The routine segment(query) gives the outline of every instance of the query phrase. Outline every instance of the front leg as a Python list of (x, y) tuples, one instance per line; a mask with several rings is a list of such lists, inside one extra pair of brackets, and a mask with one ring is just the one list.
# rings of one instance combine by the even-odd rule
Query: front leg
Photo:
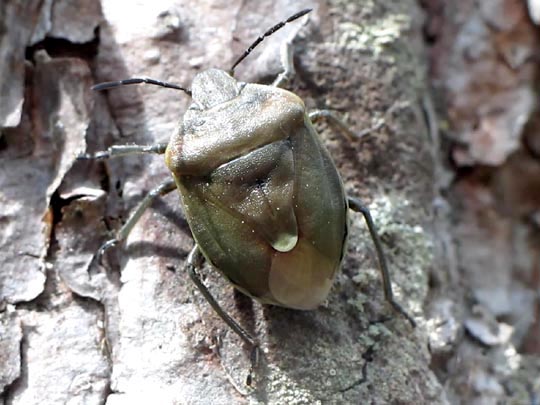
[(164, 154), (167, 147), (167, 143), (159, 143), (161, 144), (145, 145), (138, 145), (134, 144), (130, 145), (115, 145), (111, 146), (104, 151), (100, 151), (92, 154), (88, 153), (81, 154), (76, 158), (79, 160), (90, 160), (94, 159), (97, 160), (108, 159), (113, 157), (130, 155), (150, 153), (159, 154)]
[[(298, 30), (291, 34), (282, 45), (280, 49), (280, 59), (283, 70), (277, 77), (272, 84), (273, 86), (277, 87), (281, 87), (287, 84), (291, 80), (295, 77), (295, 71), (293, 59), (293, 42), (297, 35)], [(308, 21), (307, 17), (303, 25), (299, 29), (306, 25)]]
[(343, 120), (334, 112), (330, 110), (322, 109), (324, 110), (315, 110), (311, 111), (308, 115), (310, 119), (314, 122), (322, 120), (327, 120), (333, 125), (338, 128), (343, 135), (350, 141), (356, 141), (368, 134), (381, 128), (385, 124), (384, 120), (380, 120), (369, 128), (365, 129), (359, 133), (353, 132), (344, 120)]
[(288, 83), (295, 75), (295, 70), (293, 60), (293, 49), (292, 42), (295, 37), (289, 39), (283, 43), (280, 49), (280, 58), (283, 70), (277, 77), (272, 84), (272, 85), (276, 87), (280, 87)]

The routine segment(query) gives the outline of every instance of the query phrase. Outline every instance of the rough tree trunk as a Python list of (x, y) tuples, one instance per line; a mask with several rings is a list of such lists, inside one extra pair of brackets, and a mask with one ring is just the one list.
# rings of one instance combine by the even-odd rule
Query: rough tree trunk
[(447, 277), (437, 280), (438, 288), (434, 288), (430, 317), (438, 320), (447, 337), (432, 347), (434, 369), (445, 385), (447, 398), (454, 403), (491, 404), (537, 404), (540, 397), (540, 133), (538, 109), (538, 72), (539, 32), (531, 18), (539, 23), (540, 2), (533, 0), (459, 1), (425, 0), (428, 17), (425, 32), (430, 43), (431, 75), (436, 92), (437, 105), (441, 115), (440, 134), (446, 141), (447, 177), (440, 185), (447, 189), (453, 221), (450, 232), (456, 243), (456, 260)]
[[(5, 0), (0, 3), (0, 126), (0, 237), (1, 258), (0, 281), (0, 391), (5, 404), (63, 403), (114, 404), (155, 403), (223, 404), (255, 402), (281, 404), (344, 403), (446, 403), (446, 395), (430, 367), (428, 344), (440, 337), (424, 315), (430, 273), (447, 275), (448, 260), (438, 253), (448, 237), (444, 218), (433, 216), (432, 203), (437, 191), (432, 158), (438, 156), (438, 145), (425, 124), (427, 58), (422, 50), (422, 15), (415, 1), (354, 0), (302, 1), (201, 1), (178, 0), (135, 2), (80, 0), (69, 1)], [(384, 301), (373, 248), (361, 216), (353, 214), (347, 255), (327, 303), (316, 311), (301, 312), (260, 305), (235, 292), (214, 270), (206, 267), (206, 282), (221, 304), (262, 342), (263, 356), (251, 390), (244, 383), (249, 364), (246, 348), (212, 311), (181, 269), (193, 242), (175, 193), (159, 201), (144, 216), (127, 241), (107, 254), (106, 266), (89, 265), (93, 254), (146, 192), (169, 176), (161, 156), (127, 157), (104, 162), (75, 162), (77, 152), (99, 150), (111, 144), (166, 142), (190, 102), (183, 93), (150, 86), (129, 87), (98, 94), (90, 92), (92, 83), (143, 75), (187, 85), (198, 71), (213, 67), (227, 68), (262, 30), (305, 7), (314, 7), (308, 23), (295, 22), (264, 42), (235, 72), (240, 80), (267, 83), (279, 73), (279, 47), (286, 38), (294, 35), (296, 76), (290, 85), (310, 107), (335, 109), (358, 132), (373, 127), (374, 131), (352, 143), (325, 124), (318, 127), (342, 174), (347, 192), (364, 200), (372, 210), (389, 258), (396, 297), (417, 319), (419, 326), (414, 331), (404, 318), (395, 315)]]

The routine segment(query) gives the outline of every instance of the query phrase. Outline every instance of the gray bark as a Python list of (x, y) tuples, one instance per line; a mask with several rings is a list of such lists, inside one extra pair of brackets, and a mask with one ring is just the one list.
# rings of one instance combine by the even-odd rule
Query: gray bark
[[(193, 2), (188, 0), (123, 3), (106, 0), (24, 2), (8, 0), (0, 4), (0, 76), (15, 90), (2, 93), (0, 164), (1, 242), (0, 300), (4, 303), (0, 317), (0, 378), (2, 397), (5, 404), (62, 403), (114, 404), (153, 403), (225, 404), (232, 403), (446, 403), (446, 394), (430, 367), (428, 345), (449, 331), (431, 328), (424, 313), (430, 271), (447, 275), (449, 258), (440, 253), (447, 237), (444, 216), (433, 216), (432, 202), (437, 193), (433, 157), (437, 157), (437, 143), (430, 138), (421, 111), (426, 99), (426, 60), (421, 35), (422, 16), (415, 1), (378, 1), (256, 2), (233, 1)], [(327, 303), (316, 311), (302, 312), (260, 305), (235, 292), (216, 271), (207, 266), (205, 283), (229, 313), (262, 341), (263, 355), (251, 389), (244, 382), (249, 365), (248, 352), (191, 285), (182, 265), (193, 243), (176, 193), (157, 202), (143, 217), (126, 242), (108, 254), (105, 267), (90, 265), (92, 255), (145, 193), (169, 176), (161, 156), (124, 157), (104, 162), (76, 162), (77, 152), (100, 150), (111, 144), (166, 142), (190, 102), (183, 93), (150, 86), (128, 87), (98, 94), (90, 92), (91, 83), (142, 75), (188, 86), (195, 73), (214, 66), (225, 69), (266, 28), (305, 7), (313, 7), (308, 24), (293, 23), (264, 42), (235, 72), (239, 80), (268, 83), (280, 72), (279, 53), (281, 42), (294, 35), (296, 75), (289, 87), (304, 99), (308, 108), (328, 108), (339, 112), (355, 131), (376, 128), (360, 140), (349, 142), (328, 125), (317, 126), (335, 160), (349, 194), (363, 199), (371, 209), (388, 255), (397, 300), (415, 316), (419, 325), (414, 331), (404, 318), (395, 315), (384, 301), (372, 243), (361, 217), (353, 213), (347, 254)]]
[(494, 403), (538, 403), (540, 392), (540, 243), (540, 133), (538, 123), (538, 29), (531, 20), (537, 19), (538, 1), (499, 0), (490, 2), (462, 1), (453, 3), (435, 0), (425, 2), (429, 12), (427, 33), (433, 43), (430, 49), (432, 81), (436, 88), (437, 104), (441, 119), (440, 134), (447, 144), (445, 151), (451, 162), (445, 187), (453, 219), (449, 232), (455, 241), (456, 260), (452, 278), (439, 280), (439, 287), (433, 294), (433, 319), (440, 318), (456, 326), (457, 338), (432, 350), (439, 374), (446, 382), (446, 394), (453, 403), (489, 404)]

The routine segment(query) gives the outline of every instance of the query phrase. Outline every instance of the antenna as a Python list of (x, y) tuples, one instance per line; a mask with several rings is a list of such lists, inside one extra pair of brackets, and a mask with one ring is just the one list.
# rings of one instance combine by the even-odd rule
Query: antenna
[(268, 30), (262, 35), (257, 38), (244, 52), (235, 62), (232, 66), (229, 72), (232, 77), (234, 74), (234, 70), (238, 64), (244, 60), (253, 50), (257, 46), (267, 37), (271, 35), (280, 29), (287, 24), (303, 16), (312, 11), (312, 9), (304, 9), (285, 20), (277, 24)]
[(92, 90), (96, 91), (100, 91), (117, 87), (125, 85), (138, 84), (144, 83), (145, 84), (150, 84), (173, 89), (184, 91), (187, 95), (191, 96), (192, 94), (190, 90), (174, 84), (153, 79), (149, 78), (132, 78), (116, 81), (105, 82), (92, 86)]

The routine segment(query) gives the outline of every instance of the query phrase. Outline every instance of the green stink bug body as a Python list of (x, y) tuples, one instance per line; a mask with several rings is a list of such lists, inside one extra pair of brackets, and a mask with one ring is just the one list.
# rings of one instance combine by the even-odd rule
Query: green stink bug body
[(272, 86), (240, 83), (223, 71), (212, 69), (196, 75), (192, 87), (193, 103), (185, 115), (179, 131), (172, 137), (166, 152), (166, 162), (174, 177), (182, 198), (186, 216), (194, 237), (205, 257), (239, 289), (265, 303), (297, 309), (314, 309), (326, 298), (342, 257), (347, 233), (347, 205), (341, 181), (336, 168), (314, 129), (301, 99), (291, 92)]
[(158, 197), (178, 189), (182, 199), (185, 215), (196, 242), (186, 261), (186, 269), (194, 283), (220, 317), (247, 343), (253, 347), (252, 365), (256, 363), (258, 342), (223, 310), (202, 282), (197, 272), (202, 265), (201, 254), (238, 289), (263, 303), (304, 310), (315, 309), (327, 296), (344, 254), (347, 236), (347, 208), (363, 214), (375, 247), (381, 273), (386, 300), (414, 326), (415, 322), (394, 299), (389, 273), (379, 238), (369, 211), (359, 200), (346, 196), (337, 169), (312, 124), (312, 120), (327, 118), (350, 138), (356, 137), (342, 121), (330, 111), (318, 110), (308, 113), (301, 99), (292, 92), (279, 88), (293, 73), (292, 52), (285, 52), (284, 70), (271, 86), (239, 82), (233, 78), (234, 68), (265, 38), (287, 23), (296, 20), (311, 10), (303, 10), (273, 27), (255, 41), (235, 62), (229, 73), (214, 68), (200, 73), (193, 79), (192, 90), (153, 79), (136, 78), (98, 84), (93, 89), (102, 90), (124, 85), (146, 83), (183, 91), (194, 99), (168, 144), (111, 146), (108, 150), (80, 156), (95, 159), (137, 153), (165, 153), (165, 160), (174, 180), (167, 180), (150, 192), (140, 203), (112, 240), (105, 243), (94, 257), (99, 258), (106, 249), (125, 239), (144, 211)]

